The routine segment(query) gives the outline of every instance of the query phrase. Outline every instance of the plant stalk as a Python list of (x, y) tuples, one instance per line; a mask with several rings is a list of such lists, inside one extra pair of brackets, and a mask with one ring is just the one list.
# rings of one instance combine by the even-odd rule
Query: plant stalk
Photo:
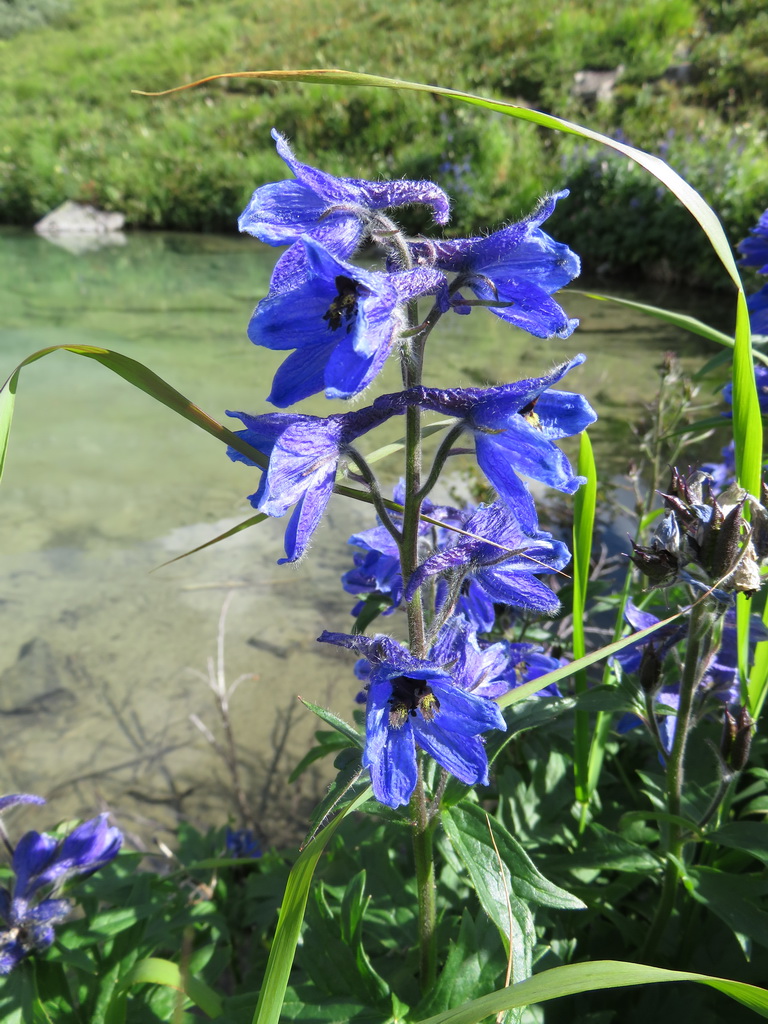
[[(716, 618), (707, 600), (695, 603), (691, 608), (688, 641), (680, 688), (680, 701), (676, 718), (675, 735), (667, 766), (667, 809), (670, 815), (680, 817), (685, 773), (685, 754), (692, 723), (692, 711), (695, 693), (711, 658), (713, 637)], [(664, 847), (665, 869), (660, 899), (642, 951), (645, 958), (651, 958), (673, 911), (680, 872), (680, 863), (685, 843), (685, 830), (678, 823), (670, 822), (664, 830)]]

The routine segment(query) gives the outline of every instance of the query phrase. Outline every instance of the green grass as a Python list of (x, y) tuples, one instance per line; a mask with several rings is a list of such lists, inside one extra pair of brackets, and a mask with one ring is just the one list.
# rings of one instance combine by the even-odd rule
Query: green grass
[[(644, 180), (594, 147), (586, 151), (537, 128), (417, 95), (233, 81), (159, 100), (132, 96), (131, 89), (160, 90), (212, 73), (246, 69), (337, 67), (407, 78), (518, 100), (612, 133), (622, 127), (633, 143), (655, 151), (668, 146), (670, 159), (720, 212), (735, 241), (768, 202), (768, 160), (764, 144), (765, 114), (752, 109), (746, 70), (763, 67), (768, 19), (757, 2), (703, 3), (692, 0), (551, 0), (542, 15), (526, 0), (489, 0), (482, 4), (443, 0), (263, 0), (258, 4), (236, 0), (84, 0), (0, 3), (0, 222), (29, 224), (68, 197), (125, 212), (131, 226), (228, 231), (255, 186), (284, 174), (268, 134), (274, 124), (291, 137), (301, 158), (337, 173), (365, 176), (432, 176), (456, 197), (457, 232), (520, 216), (541, 192), (571, 183), (574, 196), (561, 206), (558, 228), (592, 265), (617, 271), (655, 270), (666, 248), (679, 254), (672, 272), (706, 281), (710, 268), (697, 246), (697, 229), (679, 214), (671, 217)], [(621, 63), (625, 69), (613, 101), (593, 109), (570, 94), (574, 74), (583, 68), (609, 68)], [(638, 200), (655, 214), (652, 233), (628, 227)], [(687, 83), (678, 86), (664, 78), (665, 69), (683, 60), (692, 64)], [(426, 227), (415, 210), (409, 228)], [(2, 31), (13, 15), (15, 35)]]

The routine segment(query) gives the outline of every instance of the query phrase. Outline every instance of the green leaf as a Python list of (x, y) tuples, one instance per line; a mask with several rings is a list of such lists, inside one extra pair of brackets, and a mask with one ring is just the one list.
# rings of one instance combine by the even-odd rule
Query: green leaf
[(105, 937), (120, 933), (133, 926), (138, 921), (152, 916), (156, 909), (152, 904), (147, 903), (143, 906), (129, 907), (104, 911), (93, 917), (89, 923), (89, 932)]
[(737, 936), (747, 935), (768, 949), (768, 913), (759, 907), (765, 904), (765, 897), (768, 892), (768, 878), (764, 875), (737, 875), (706, 867), (697, 866), (687, 869), (683, 877), (683, 882), (688, 892), (699, 902), (703, 904), (728, 925)]
[(745, 852), (768, 865), (768, 829), (765, 822), (751, 822), (736, 822), (728, 823), (715, 831), (704, 834), (703, 839), (707, 842), (719, 844)]
[(292, 771), (289, 776), (289, 782), (294, 782), (306, 771), (308, 767), (317, 761), (334, 754), (344, 751), (357, 750), (357, 744), (353, 745), (339, 733), (331, 733), (317, 732), (316, 737), (321, 741), (308, 751)]
[(365, 594), (361, 599), (362, 607), (353, 624), (352, 629), (352, 634), (363, 634), (369, 625), (381, 614), (388, 609), (392, 607), (392, 601), (386, 596), (376, 593)]
[(443, 826), (453, 848), (469, 875), (482, 907), (495, 924), (507, 949), (511, 941), (514, 979), (522, 979), (530, 974), (535, 933), (530, 905), (535, 904), (557, 908), (580, 909), (584, 906), (580, 900), (551, 883), (540, 874), (521, 846), (498, 822), (490, 820), (483, 810), (476, 805), (466, 803), (443, 810), (441, 817)]
[[(366, 462), (370, 465), (405, 449), (405, 438), (401, 438), (396, 441), (383, 446), (365, 456)], [(432, 435), (439, 432), (456, 423), (456, 419), (446, 419), (433, 422), (423, 427), (421, 431), (421, 437), (422, 441)]]
[[(324, 888), (320, 886), (315, 889), (307, 914), (307, 925), (300, 951), (300, 964), (312, 980), (318, 992), (344, 999), (350, 996), (374, 1005), (389, 1004), (389, 987), (373, 968), (362, 944), (362, 927), (349, 929), (351, 909), (350, 903), (355, 901), (354, 893), (342, 902), (341, 915), (338, 919), (325, 898)], [(365, 873), (361, 871), (356, 877), (358, 886), (364, 885)], [(362, 890), (358, 889), (357, 897), (362, 897)]]
[(0, 478), (3, 471), (19, 375), (22, 368), (50, 354), (60, 351), (90, 358), (95, 360), (176, 413), (237, 450), (259, 466), (265, 467), (269, 462), (266, 457), (242, 439), (206, 414), (179, 392), (143, 364), (129, 357), (105, 348), (87, 345), (60, 345), (39, 350), (26, 358), (17, 366), (0, 391)]
[(350, 799), (350, 794), (357, 788), (363, 773), (359, 748), (347, 746), (339, 752), (334, 762), (337, 773), (324, 797), (312, 812), (309, 823), (309, 836), (312, 837), (327, 821), (332, 814), (344, 805), (345, 801)]
[(595, 141), (622, 154), (638, 164), (664, 184), (691, 213), (701, 226), (732, 281), (741, 289), (741, 282), (729, 241), (715, 213), (695, 190), (676, 172), (660, 158), (585, 127), (558, 117), (508, 102), (491, 99), (447, 88), (337, 69), (301, 69), (236, 72), (210, 76), (176, 88), (159, 92), (134, 91), (139, 95), (159, 96), (181, 91), (219, 79), (243, 78), (283, 81), (290, 83), (307, 82), (321, 84), (413, 91), (439, 96), (531, 122), (540, 126)]
[(661, 862), (646, 847), (632, 841), (597, 824), (591, 824), (587, 830), (590, 841), (584, 848), (549, 858), (547, 864), (556, 865), (559, 870), (574, 870), (586, 868), (603, 869), (646, 874), (660, 870)]
[(140, 961), (122, 978), (105, 1014), (105, 1024), (121, 1024), (125, 1019), (125, 996), (130, 987), (137, 984), (145, 984), (160, 985), (175, 989), (182, 993), (210, 1018), (218, 1017), (222, 1011), (222, 1002), (218, 995), (204, 983), (195, 978), (186, 975), (177, 964), (167, 960), (156, 958), (149, 958)]
[(199, 552), (213, 545), (225, 540), (250, 527), (258, 524), (269, 518), (266, 513), (259, 513), (252, 516), (221, 534), (214, 538), (157, 566), (156, 569), (160, 569), (168, 566), (176, 562)]
[[(258, 466), (267, 468), (268, 458), (237, 435), (212, 418), (142, 363), (120, 353), (101, 347), (86, 345), (58, 345), (39, 350), (26, 358), (17, 366), (0, 390), (0, 480), (4, 469), (20, 372), (25, 367), (48, 355), (60, 351), (93, 359), (157, 401), (247, 457)], [(337, 483), (335, 492), (372, 505), (372, 498), (368, 493)], [(258, 517), (252, 517), (231, 532), (254, 524)], [(396, 508), (400, 507), (391, 502), (386, 502)], [(207, 543), (215, 543), (221, 537)]]
[(699, 831), (695, 822), (682, 816), (663, 811), (643, 810), (638, 810), (622, 814), (620, 822), (622, 828), (635, 822), (644, 821), (652, 821), (671, 825), (692, 833), (698, 837)]
[(582, 668), (586, 668), (622, 650), (631, 644), (651, 635), (664, 626), (668, 625), (689, 614), (689, 609), (685, 609), (640, 631), (634, 632), (623, 638), (545, 675), (541, 676), (510, 691), (496, 700), (500, 707), (507, 707), (535, 694), (541, 689), (569, 677)]
[(322, 720), (336, 731), (345, 737), (354, 745), (361, 749), (363, 746), (363, 739), (355, 728), (334, 713), (315, 704), (299, 696), (300, 702)]
[[(499, 857), (510, 878), (511, 890), (520, 898), (537, 905), (559, 909), (584, 910), (583, 902), (547, 880), (537, 869), (518, 841), (497, 821), (490, 819), (478, 805), (466, 803), (462, 806), (453, 808), (443, 818), (443, 823), (454, 847), (463, 861), (469, 854), (486, 863), (483, 868), (483, 885), (498, 897), (500, 881), (499, 876)], [(489, 829), (489, 823), (493, 833), (493, 840)]]
[(638, 964), (613, 961), (594, 961), (557, 967), (509, 987), (479, 998), (459, 1008), (422, 1020), (418, 1024), (476, 1024), (486, 1018), (515, 1007), (531, 1005), (573, 994), (638, 985), (687, 981), (703, 984), (723, 993), (768, 1019), (768, 991), (751, 985), (701, 974), (674, 971)]
[(372, 1011), (366, 1004), (348, 999), (341, 1000), (337, 997), (325, 999), (319, 998), (316, 988), (310, 984), (288, 989), (281, 1020), (312, 1022), (312, 1024), (344, 1024), (370, 1022), (370, 1024), (381, 1024), (383, 1017), (380, 1011)]

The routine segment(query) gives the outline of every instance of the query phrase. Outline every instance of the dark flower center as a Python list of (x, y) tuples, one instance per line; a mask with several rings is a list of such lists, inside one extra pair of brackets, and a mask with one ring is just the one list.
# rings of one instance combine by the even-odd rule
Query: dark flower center
[(425, 722), (431, 722), (440, 709), (440, 702), (425, 681), (405, 676), (400, 676), (391, 679), (392, 693), (389, 702), (390, 709), (389, 716), (389, 724), (391, 728), (401, 728), (406, 722), (409, 716), (415, 717), (419, 710)]
[(532, 427), (537, 428), (540, 422), (538, 416), (534, 410), (540, 396), (536, 396), (536, 397), (520, 409), (519, 413)]
[(335, 331), (342, 327), (342, 322), (346, 322), (346, 333), (350, 333), (357, 310), (357, 283), (352, 279), (343, 275), (337, 275), (335, 279), (335, 286), (337, 290), (337, 294), (328, 309), (323, 315), (322, 319), (328, 322), (329, 329)]

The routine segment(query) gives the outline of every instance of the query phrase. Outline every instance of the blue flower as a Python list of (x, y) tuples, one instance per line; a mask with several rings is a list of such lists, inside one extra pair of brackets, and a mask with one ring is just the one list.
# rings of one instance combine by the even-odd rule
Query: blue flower
[(544, 531), (524, 531), (514, 513), (500, 501), (488, 506), (481, 506), (469, 516), (453, 545), (433, 555), (420, 565), (409, 580), (405, 595), (408, 600), (428, 577), (443, 574), (458, 574), (459, 578), (471, 578), (491, 601), (538, 613), (553, 614), (559, 609), (559, 601), (553, 592), (536, 578), (536, 574), (560, 570), (571, 560), (567, 546)]
[[(644, 650), (651, 645), (662, 662), (667, 654), (687, 633), (688, 621), (677, 621), (661, 628), (649, 636), (624, 648), (610, 659), (611, 663), (618, 662), (624, 672), (639, 672)], [(629, 598), (625, 606), (624, 615), (627, 622), (638, 632), (650, 627), (659, 621), (658, 617), (640, 608)]]
[[(291, 506), (296, 506), (286, 530), (285, 541), (286, 557), (278, 563), (297, 561), (303, 554), (332, 494), (340, 455), (354, 440), (394, 414), (392, 410), (376, 410), (369, 407), (351, 413), (331, 415), (325, 418), (299, 414), (278, 413), (255, 416), (242, 412), (227, 412), (243, 421), (247, 429), (235, 433), (269, 458), (269, 466), (262, 474), (259, 488), (248, 499), (256, 509), (270, 516), (282, 517)], [(228, 454), (231, 459), (253, 465), (247, 457), (229, 447)]]
[[(755, 364), (754, 369), (759, 405), (762, 414), (768, 414), (768, 366), (760, 364)], [(723, 398), (730, 406), (733, 402), (733, 384), (730, 380), (722, 389)], [(765, 293), (766, 317), (765, 330), (756, 333), (768, 333), (768, 285), (763, 289)], [(753, 322), (753, 331), (756, 329)], [(729, 412), (723, 415), (730, 415)]]
[(234, 830), (227, 826), (225, 837), (225, 848), (227, 856), (233, 858), (260, 858), (262, 853), (260, 845), (252, 829), (242, 829)]
[(296, 349), (277, 370), (268, 400), (277, 407), (285, 407), (323, 390), (328, 398), (347, 399), (365, 389), (380, 370), (405, 325), (403, 303), (424, 294), (446, 293), (446, 281), (439, 271), (421, 268), (390, 273), (368, 271), (342, 261), (309, 236), (303, 236), (298, 244), (307, 258), (298, 270), (282, 275), (278, 283), (273, 279), (270, 293), (256, 307), (248, 327), (248, 336), (253, 343), (274, 350)]
[(541, 229), (541, 224), (553, 213), (557, 200), (569, 194), (564, 191), (546, 197), (526, 219), (486, 236), (434, 242), (430, 240), (411, 244), (416, 259), (457, 275), (452, 285), (454, 310), (468, 313), (470, 309), (459, 290), (466, 285), (479, 299), (500, 305), (488, 307), (498, 317), (539, 337), (568, 337), (578, 325), (578, 320), (568, 318), (563, 310), (550, 296), (579, 274), (580, 260), (565, 244), (556, 242)]
[(723, 490), (735, 481), (736, 477), (735, 456), (735, 444), (733, 438), (721, 451), (722, 462), (716, 463), (702, 463), (701, 469), (712, 478), (712, 489), (718, 491)]
[[(107, 815), (103, 814), (82, 824), (60, 841), (46, 833), (28, 832), (20, 839), (13, 853), (11, 866), (15, 876), (12, 888), (0, 887), (0, 975), (7, 974), (26, 956), (46, 949), (55, 940), (54, 925), (64, 920), (71, 910), (70, 900), (55, 897), (69, 878), (81, 874), (91, 874), (114, 858), (122, 845), (122, 836), (118, 829), (107, 826)], [(24, 795), (0, 799), (0, 811), (19, 802), (43, 802), (39, 798)]]
[[(764, 285), (763, 288), (747, 297), (747, 305), (749, 312), (751, 329), (754, 334), (763, 335), (768, 335), (768, 285)], [(761, 403), (761, 411), (766, 412)]]
[(425, 408), (464, 420), (466, 428), (473, 433), (478, 464), (504, 500), (514, 508), (525, 529), (536, 529), (536, 515), (533, 499), (518, 476), (518, 472), (566, 493), (574, 493), (586, 478), (574, 475), (567, 458), (553, 441), (579, 433), (596, 420), (596, 413), (582, 395), (550, 390), (573, 368), (585, 361), (585, 355), (579, 355), (557, 367), (544, 377), (527, 379), (491, 388), (440, 389), (415, 387), (399, 395), (380, 396), (374, 403), (374, 407), (393, 408), (403, 404), (418, 404)]
[[(567, 659), (544, 654), (541, 647), (527, 643), (509, 643), (508, 648), (509, 664), (504, 678), (508, 681), (508, 689), (514, 689), (523, 684), (547, 674), (567, 664)], [(556, 683), (551, 683), (538, 691), (537, 696), (556, 697), (561, 697), (562, 695)]]
[(45, 799), (33, 794), (13, 794), (0, 797), (0, 814), (21, 804), (36, 804), (41, 805), (46, 803)]
[(284, 136), (273, 128), (272, 133), (278, 152), (296, 178), (267, 184), (257, 189), (238, 221), (239, 231), (248, 232), (270, 245), (284, 245), (294, 243), (303, 235), (310, 235), (334, 255), (344, 258), (353, 254), (377, 211), (412, 204), (424, 204), (432, 207), (435, 221), (442, 225), (448, 221), (450, 204), (447, 195), (434, 182), (401, 180), (378, 182), (336, 177), (301, 163), (294, 157)]
[(460, 614), (451, 617), (441, 631), (430, 652), (430, 657), (439, 665), (450, 670), (455, 684), (476, 695), (494, 699), (512, 688), (505, 676), (509, 660), (509, 644), (502, 642), (491, 644), (481, 644), (471, 621)]
[(739, 262), (742, 266), (758, 267), (758, 273), (768, 274), (768, 209), (761, 215), (755, 228), (750, 229), (750, 236), (740, 242), (737, 247), (743, 257)]
[(368, 683), (366, 711), (366, 739), (362, 764), (369, 769), (375, 799), (392, 807), (408, 804), (417, 782), (417, 746), (424, 750), (447, 771), (468, 785), (488, 784), (488, 760), (480, 734), (495, 728), (505, 731), (506, 725), (497, 705), (491, 700), (466, 691), (452, 681), (451, 675), (432, 661), (415, 659), (404, 647), (385, 636), (368, 637), (325, 632), (320, 636), (319, 641), (344, 646), (364, 655), (371, 667)]
[[(389, 614), (398, 607), (402, 599), (402, 581), (399, 550), (392, 536), (384, 526), (380, 524), (375, 527), (352, 536), (348, 542), (362, 549), (353, 556), (354, 568), (342, 576), (342, 586), (350, 594), (376, 594), (388, 598), (392, 605), (383, 614)], [(421, 520), (418, 526), (420, 550), (433, 549), (451, 541), (455, 534)], [(435, 505), (426, 497), (421, 506), (422, 514), (438, 521), (460, 526), (466, 517), (454, 508)], [(402, 478), (393, 489), (393, 501), (402, 506), (405, 501), (405, 484)], [(392, 520), (397, 526), (401, 524), (401, 516), (393, 511)], [(362, 607), (359, 602), (352, 611), (353, 616), (359, 614)], [(393, 404), (392, 409), (399, 408)]]
[[(402, 599), (402, 579), (399, 552), (393, 538), (384, 527), (377, 527), (352, 536), (349, 542), (363, 549), (353, 555), (354, 567), (342, 576), (342, 586), (345, 591), (354, 595), (376, 594), (387, 598), (391, 603), (383, 614), (391, 614), (399, 605)], [(351, 614), (357, 616), (362, 608), (362, 602), (358, 602), (354, 607)]]

